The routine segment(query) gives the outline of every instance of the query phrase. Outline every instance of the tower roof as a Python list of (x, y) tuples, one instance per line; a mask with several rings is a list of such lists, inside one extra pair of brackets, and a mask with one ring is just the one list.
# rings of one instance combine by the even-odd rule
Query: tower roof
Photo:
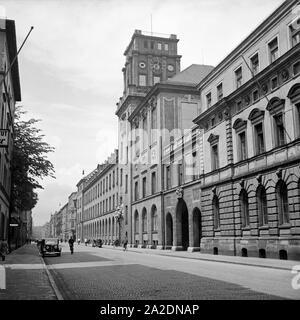
[(196, 85), (204, 79), (214, 68), (213, 66), (207, 65), (192, 64), (192, 65), (182, 71), (167, 81), (165, 82), (168, 83), (173, 83), (180, 84), (178, 83), (187, 84), (192, 84)]

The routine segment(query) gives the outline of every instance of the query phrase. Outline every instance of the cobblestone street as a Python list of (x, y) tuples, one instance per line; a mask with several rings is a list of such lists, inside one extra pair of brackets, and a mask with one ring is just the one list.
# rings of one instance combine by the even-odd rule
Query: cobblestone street
[[(211, 261), (203, 260), (200, 253), (177, 253), (157, 251), (146, 251), (131, 249), (125, 252), (119, 248), (105, 247), (101, 249), (82, 245), (75, 245), (75, 253), (71, 255), (68, 246), (63, 245), (62, 257), (47, 257), (43, 260), (39, 255), (35, 245), (27, 245), (7, 256), (5, 264), (7, 282), (6, 283), (7, 289), (0, 291), (0, 299), (60, 300), (155, 300), (220, 300), (241, 300), (300, 299), (299, 291), (293, 290), (291, 286), (292, 275), (289, 269), (292, 262), (282, 262), (281, 269), (272, 268), (273, 260), (267, 260), (260, 266), (242, 264), (247, 260), (240, 259), (241, 264), (238, 264), (238, 257), (233, 264), (229, 259), (219, 256), (220, 261)], [(248, 262), (254, 264), (255, 259)], [(252, 274), (250, 280), (248, 274)]]

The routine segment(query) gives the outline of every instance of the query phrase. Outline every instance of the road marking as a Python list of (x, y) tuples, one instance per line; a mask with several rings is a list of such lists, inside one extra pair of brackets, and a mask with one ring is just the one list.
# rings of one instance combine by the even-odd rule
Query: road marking
[(45, 268), (43, 264), (8, 264), (4, 265), (5, 268), (9, 268), (15, 270), (34, 270), (43, 269)]
[(66, 263), (47, 265), (47, 266), (50, 270), (53, 269), (69, 269), (82, 268), (101, 267), (111, 266), (126, 265), (132, 265), (137, 263), (132, 262), (128, 262), (108, 261), (102, 262), (98, 261), (100, 262), (84, 262), (70, 263)]

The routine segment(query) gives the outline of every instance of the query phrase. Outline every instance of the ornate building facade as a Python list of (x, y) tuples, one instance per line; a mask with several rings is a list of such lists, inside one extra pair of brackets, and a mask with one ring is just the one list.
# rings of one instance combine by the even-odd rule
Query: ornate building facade
[(201, 193), (201, 251), (210, 253), (300, 260), (300, 139), (299, 123), (300, 83), (300, 54), (299, 1), (286, 1), (217, 66), (197, 87), (201, 96), (202, 113), (195, 119), (195, 123), (204, 131), (204, 174), (200, 177)]

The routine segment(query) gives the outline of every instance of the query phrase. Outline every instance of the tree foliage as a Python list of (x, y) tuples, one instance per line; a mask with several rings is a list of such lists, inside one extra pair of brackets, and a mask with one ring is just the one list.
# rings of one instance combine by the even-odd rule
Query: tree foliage
[(31, 210), (36, 205), (38, 198), (35, 189), (43, 189), (43, 188), (39, 181), (45, 177), (54, 177), (54, 165), (47, 159), (47, 154), (53, 152), (54, 148), (44, 141), (44, 136), (39, 129), (35, 126), (40, 120), (33, 119), (27, 120), (22, 120), (22, 116), (27, 113), (20, 106), (16, 108), (14, 127), (14, 140), (12, 162), (12, 203), (13, 209), (17, 208), (21, 210)]

